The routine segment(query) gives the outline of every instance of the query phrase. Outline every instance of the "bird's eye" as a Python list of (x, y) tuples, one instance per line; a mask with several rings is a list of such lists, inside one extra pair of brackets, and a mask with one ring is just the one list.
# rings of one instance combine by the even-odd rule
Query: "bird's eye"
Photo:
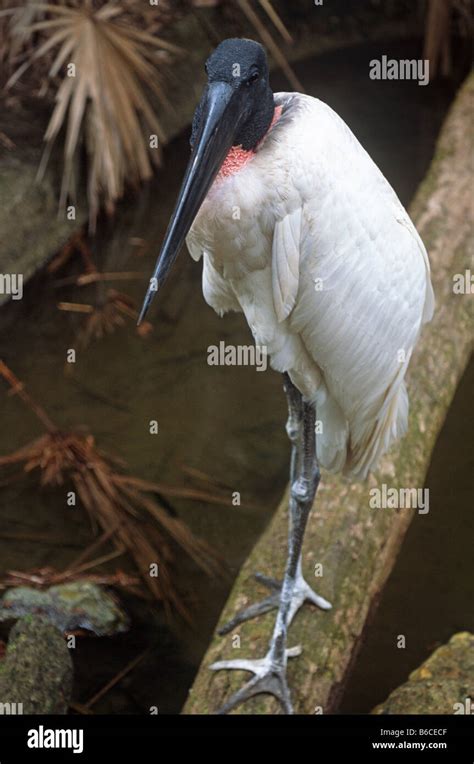
[(249, 86), (258, 80), (260, 76), (259, 72), (256, 72), (252, 73), (246, 82), (246, 85)]

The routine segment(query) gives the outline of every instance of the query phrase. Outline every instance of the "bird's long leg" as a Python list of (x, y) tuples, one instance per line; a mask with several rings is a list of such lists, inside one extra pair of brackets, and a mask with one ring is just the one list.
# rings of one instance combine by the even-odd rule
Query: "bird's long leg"
[(315, 410), (311, 404), (301, 401), (301, 406), (297, 409), (303, 413), (296, 422), (296, 453), (292, 467), (293, 478), (290, 490), (292, 503), (287, 563), (281, 589), (277, 616), (267, 655), (261, 660), (245, 660), (219, 661), (210, 667), (215, 670), (228, 669), (240, 669), (252, 672), (255, 676), (230, 698), (219, 711), (225, 714), (238, 704), (257, 694), (268, 693), (277, 697), (286, 713), (293, 713), (286, 677), (287, 658), (299, 654), (300, 648), (286, 649), (287, 633), (295, 586), (300, 569), (301, 551), (308, 516), (312, 506), (320, 477), (316, 454), (315, 431)]
[[(290, 480), (291, 487), (297, 478), (297, 469), (302, 447), (303, 430), (302, 426), (303, 416), (303, 400), (300, 392), (293, 384), (288, 374), (284, 373), (284, 390), (287, 398), (288, 408), (288, 417), (286, 429), (291, 445)], [(240, 624), (279, 607), (282, 582), (278, 580), (255, 572), (255, 578), (272, 592), (268, 597), (247, 607), (239, 612), (218, 630), (218, 635), (224, 635), (230, 632)], [(331, 604), (325, 599), (312, 590), (303, 577), (301, 558), (301, 553), (298, 562), (295, 583), (288, 621), (288, 626), (299, 609), (305, 602), (309, 602), (324, 610), (331, 610)], [(290, 491), (289, 508), (289, 544), (295, 516), (296, 506)]]

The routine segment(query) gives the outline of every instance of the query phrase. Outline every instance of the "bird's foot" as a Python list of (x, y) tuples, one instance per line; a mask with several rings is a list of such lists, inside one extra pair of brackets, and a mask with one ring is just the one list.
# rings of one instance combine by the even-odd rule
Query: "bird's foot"
[[(280, 601), (281, 585), (281, 581), (268, 577), (260, 573), (256, 573), (254, 578), (273, 592), (269, 596), (257, 603), (251, 605), (237, 613), (236, 616), (225, 624), (218, 630), (218, 634), (222, 636), (228, 633), (241, 623), (278, 608)], [(329, 610), (333, 606), (328, 601), (316, 593), (307, 583), (303, 576), (299, 575), (295, 581), (291, 603), (288, 618), (288, 627), (301, 606), (307, 601), (323, 610)]]
[(210, 666), (210, 670), (243, 670), (253, 673), (254, 677), (247, 682), (243, 687), (232, 695), (216, 713), (225, 714), (241, 703), (258, 694), (269, 694), (277, 698), (286, 714), (293, 714), (293, 709), (286, 677), (286, 663), (288, 658), (300, 655), (301, 647), (297, 646), (284, 651), (284, 661), (274, 661), (271, 651), (262, 659), (255, 660), (237, 659), (225, 661), (218, 661)]

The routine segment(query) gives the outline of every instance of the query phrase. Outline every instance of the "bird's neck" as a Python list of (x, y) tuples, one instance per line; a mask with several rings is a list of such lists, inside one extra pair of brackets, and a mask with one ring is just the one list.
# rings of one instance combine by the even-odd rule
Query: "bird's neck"
[(281, 116), (282, 106), (274, 106), (272, 118), (265, 132), (257, 143), (255, 147), (250, 149), (246, 149), (241, 145), (232, 146), (225, 159), (221, 167), (216, 180), (218, 181), (228, 177), (238, 172), (253, 158), (261, 143), (271, 130)]
[(235, 146), (241, 145), (244, 150), (255, 150), (256, 148), (268, 131), (274, 115), (275, 106), (274, 99), (274, 95), (271, 89), (267, 84), (263, 91), (253, 96), (253, 103), (249, 117), (241, 124), (235, 137)]

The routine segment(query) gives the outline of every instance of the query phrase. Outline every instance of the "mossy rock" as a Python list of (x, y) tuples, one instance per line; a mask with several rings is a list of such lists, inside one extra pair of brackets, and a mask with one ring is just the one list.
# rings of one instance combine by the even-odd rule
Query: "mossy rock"
[(20, 587), (11, 589), (4, 594), (0, 601), (0, 621), (7, 621), (31, 614), (41, 615), (63, 632), (85, 629), (99, 636), (111, 636), (128, 630), (129, 626), (128, 616), (120, 606), (114, 595), (99, 585), (86, 581), (78, 581), (53, 586), (44, 591), (28, 587)]
[(63, 714), (67, 713), (72, 687), (73, 668), (70, 652), (60, 631), (40, 616), (32, 615), (20, 620), (12, 629), (5, 658), (0, 663), (0, 714)]
[(418, 668), (410, 674), (408, 681), (389, 695), (385, 702), (379, 705), (373, 710), (372, 714), (453, 714), (474, 713), (474, 635), (467, 632), (463, 632), (454, 635), (447, 644), (440, 647)]

